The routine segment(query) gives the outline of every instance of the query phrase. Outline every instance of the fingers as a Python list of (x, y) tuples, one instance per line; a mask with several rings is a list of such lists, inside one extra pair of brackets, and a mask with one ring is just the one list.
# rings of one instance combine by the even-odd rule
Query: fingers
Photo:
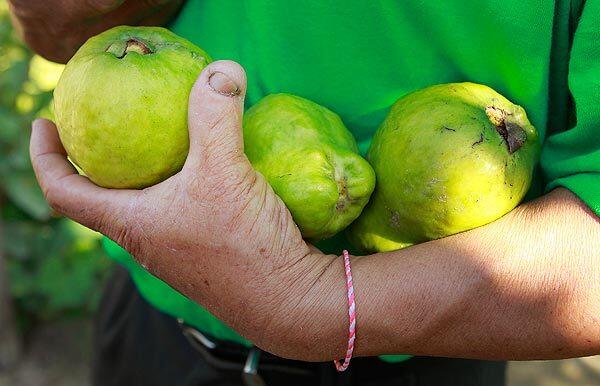
[(67, 159), (66, 153), (60, 141), (55, 125), (48, 120), (38, 119), (33, 124), (30, 145), (30, 155), (35, 174), (49, 204), (57, 211), (86, 226), (101, 232), (114, 239), (119, 237), (122, 230), (121, 226), (126, 220), (130, 204), (133, 200), (135, 194), (133, 191), (104, 189), (97, 186), (84, 177), (79, 175), (75, 169)]
[(218, 61), (211, 64), (204, 69), (197, 80), (190, 94), (188, 124), (190, 134), (190, 150), (186, 166), (196, 168), (207, 160), (223, 163), (236, 158), (243, 158), (243, 146), (242, 125), (243, 107), (246, 88), (246, 76), (241, 66), (231, 61)]

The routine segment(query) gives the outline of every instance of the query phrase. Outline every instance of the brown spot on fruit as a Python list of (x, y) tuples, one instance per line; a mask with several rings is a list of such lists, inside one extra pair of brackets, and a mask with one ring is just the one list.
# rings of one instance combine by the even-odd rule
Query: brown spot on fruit
[(507, 146), (510, 154), (512, 154), (520, 148), (521, 148), (527, 139), (526, 134), (522, 127), (510, 120), (510, 114), (503, 110), (494, 106), (486, 106), (485, 111), (490, 121), (495, 127), (497, 131), (502, 137)]
[(399, 213), (396, 211), (392, 211), (390, 219), (390, 226), (394, 227), (392, 228), (397, 228), (399, 225), (399, 221), (400, 221), (399, 217)]
[(340, 211), (344, 209), (350, 199), (348, 192), (347, 185), (347, 178), (348, 177), (344, 176), (342, 178), (337, 181), (339, 198), (337, 203), (336, 206), (336, 210)]
[(507, 135), (506, 139), (508, 147), (511, 154), (517, 150), (522, 147), (526, 140), (527, 139), (525, 131), (518, 125), (509, 121), (508, 120), (505, 124)]

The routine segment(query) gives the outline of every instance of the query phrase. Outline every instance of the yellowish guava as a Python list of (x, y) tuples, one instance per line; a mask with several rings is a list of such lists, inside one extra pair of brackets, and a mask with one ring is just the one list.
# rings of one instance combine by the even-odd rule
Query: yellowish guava
[(487, 86), (471, 83), (453, 83), (433, 86), (410, 94), (397, 101), (374, 137), (367, 157), (374, 169), (377, 178), (376, 187), (370, 202), (349, 230), (349, 237), (357, 247), (366, 252), (380, 252), (398, 249), (418, 243), (447, 236), (492, 222), (510, 211), (521, 201), (531, 184), (533, 170), (539, 155), (538, 133), (528, 120), (524, 110)]
[(189, 144), (187, 114), (189, 93), (200, 72), (212, 60), (205, 52), (190, 42), (163, 28), (119, 26), (111, 29), (89, 39), (77, 52), (65, 67), (54, 93), (54, 102), (56, 121), (61, 140), (71, 160), (96, 184), (108, 188), (143, 188), (160, 182), (181, 170), (188, 153)]
[(330, 237), (344, 229), (359, 215), (369, 199), (375, 185), (375, 175), (368, 162), (359, 155), (356, 142), (337, 114), (309, 100), (289, 94), (273, 94), (264, 98), (246, 112), (244, 119), (244, 136), (245, 152), (254, 168), (265, 176), (277, 195), (283, 200), (305, 238), (316, 240)]

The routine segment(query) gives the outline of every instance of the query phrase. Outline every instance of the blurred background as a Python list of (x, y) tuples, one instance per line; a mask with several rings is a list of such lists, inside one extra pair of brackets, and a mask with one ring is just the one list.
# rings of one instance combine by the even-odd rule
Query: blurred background
[[(62, 66), (47, 61), (31, 52), (16, 38), (10, 22), (6, 0), (0, 0), (0, 386), (87, 386), (90, 366), (91, 324), (103, 283), (112, 264), (101, 249), (99, 235), (67, 219), (54, 216), (44, 200), (35, 180), (28, 157), (28, 144), (31, 121), (37, 117), (52, 118), (52, 91), (62, 70)], [(509, 366), (509, 386), (583, 386), (600, 385), (600, 356), (561, 361), (512, 362)]]

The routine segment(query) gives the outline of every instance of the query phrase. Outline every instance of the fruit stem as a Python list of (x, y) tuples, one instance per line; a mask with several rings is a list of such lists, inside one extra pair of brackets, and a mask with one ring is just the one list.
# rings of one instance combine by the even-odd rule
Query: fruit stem
[(141, 55), (153, 54), (153, 50), (149, 46), (148, 44), (136, 38), (131, 38), (126, 41), (120, 40), (113, 43), (105, 50), (113, 54), (120, 59), (126, 56), (130, 52), (135, 52)]
[(141, 41), (136, 39), (131, 39), (127, 41), (126, 46), (125, 53), (132, 52), (136, 52), (142, 55), (144, 55), (152, 53), (152, 51), (148, 46), (148, 45)]

